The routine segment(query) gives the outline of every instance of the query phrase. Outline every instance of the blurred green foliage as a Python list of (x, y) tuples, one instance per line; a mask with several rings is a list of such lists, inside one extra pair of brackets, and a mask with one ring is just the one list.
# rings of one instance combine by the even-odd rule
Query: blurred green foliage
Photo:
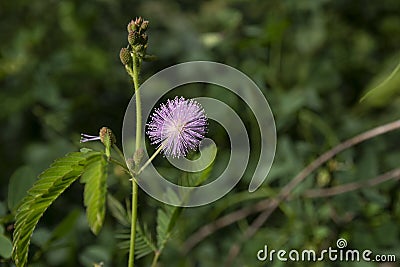
[[(148, 51), (158, 57), (157, 61), (144, 64), (141, 79), (145, 79), (165, 67), (191, 60), (213, 60), (236, 67), (252, 78), (263, 91), (271, 106), (277, 123), (278, 145), (275, 161), (267, 181), (256, 195), (246, 194), (249, 175), (230, 193), (213, 205), (185, 210), (177, 223), (179, 229), (161, 257), (160, 266), (221, 266), (225, 261), (231, 245), (237, 241), (254, 217), (250, 217), (220, 230), (207, 238), (185, 256), (182, 252), (182, 244), (198, 228), (233, 210), (254, 204), (257, 199), (273, 196), (307, 164), (332, 146), (367, 129), (400, 118), (400, 81), (398, 71), (388, 82), (384, 82), (400, 62), (400, 2), (396, 0), (369, 1), (319, 0), (276, 0), (136, 1), (20, 0), (0, 2), (0, 121), (3, 129), (0, 133), (1, 146), (0, 153), (0, 217), (0, 266), (8, 266), (14, 207), (36, 176), (56, 158), (79, 148), (79, 132), (96, 134), (101, 126), (109, 126), (119, 137), (124, 112), (132, 93), (132, 86), (118, 57), (119, 50), (126, 41), (126, 24), (135, 16), (142, 16), (150, 21)], [(398, 131), (375, 138), (341, 153), (297, 188), (291, 200), (283, 203), (256, 235), (244, 245), (233, 266), (265, 266), (256, 259), (256, 252), (266, 244), (271, 248), (300, 249), (312, 248), (321, 249), (334, 245), (339, 236), (346, 238), (350, 247), (400, 256), (400, 192), (398, 182), (391, 181), (378, 186), (327, 198), (308, 199), (301, 196), (310, 188), (328, 187), (371, 178), (399, 166), (400, 140)], [(32, 266), (91, 266), (102, 261), (107, 266), (125, 266), (126, 259), (116, 245), (115, 233), (122, 226), (107, 212), (105, 226), (98, 237), (92, 235), (86, 221), (82, 204), (82, 187), (75, 183), (46, 213), (33, 237), (31, 252)], [(129, 183), (121, 170), (111, 169), (110, 190), (116, 198), (122, 201), (130, 195)], [(141, 221), (154, 226), (157, 208), (162, 205), (141, 192), (139, 209)], [(224, 158), (229, 152), (224, 131), (210, 132), (217, 142), (221, 156), (214, 166), (216, 172), (225, 166)], [(241, 114), (249, 131), (253, 122), (248, 109)], [(236, 110), (243, 108), (239, 100), (226, 99)], [(379, 88), (362, 102), (362, 97), (373, 88)], [(150, 258), (139, 260), (139, 266), (148, 266)], [(373, 264), (353, 263), (353, 266), (377, 266)], [(210, 88), (205, 94), (218, 97)], [(328, 266), (329, 263), (316, 263), (312, 266)], [(283, 266), (283, 262), (274, 262), (272, 266)]]

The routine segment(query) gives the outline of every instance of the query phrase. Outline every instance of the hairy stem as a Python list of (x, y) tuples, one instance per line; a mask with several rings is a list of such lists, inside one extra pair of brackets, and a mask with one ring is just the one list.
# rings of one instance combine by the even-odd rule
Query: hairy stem
[(137, 211), (137, 199), (138, 187), (136, 181), (136, 179), (132, 179), (132, 208), (131, 213), (132, 211), (131, 222), (131, 226), (130, 245), (129, 258), (129, 262), (128, 266), (130, 267), (134, 267), (134, 261), (135, 243), (136, 231)]
[[(140, 63), (140, 59), (135, 55), (133, 58), (133, 75), (132, 79), (134, 84), (136, 103), (136, 150), (140, 149), (141, 142), (142, 124), (141, 103), (139, 89), (139, 79)], [(131, 226), (130, 245), (128, 267), (134, 267), (135, 238), (136, 234), (137, 210), (138, 188), (135, 177), (132, 175), (132, 194), (131, 215), (132, 213), (131, 220)]]
[(135, 55), (133, 65), (133, 80), (135, 92), (136, 104), (136, 120), (137, 118), (136, 125), (136, 150), (140, 149), (142, 136), (142, 118), (141, 101), (139, 89), (139, 74), (141, 62)]

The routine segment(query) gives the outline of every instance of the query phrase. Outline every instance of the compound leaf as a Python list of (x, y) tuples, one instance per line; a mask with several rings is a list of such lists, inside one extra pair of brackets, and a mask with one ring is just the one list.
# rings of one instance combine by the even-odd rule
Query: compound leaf
[(93, 233), (97, 235), (101, 229), (104, 221), (106, 205), (107, 189), (107, 161), (105, 157), (102, 153), (98, 153), (90, 158), (88, 158), (86, 167), (83, 173), (81, 178), (81, 182), (85, 184), (84, 193), (84, 204), (86, 207), (86, 213), (89, 225)]
[(39, 220), (50, 205), (81, 175), (84, 170), (86, 161), (94, 153), (88, 153), (74, 152), (68, 154), (64, 157), (56, 160), (51, 167), (42, 173), (39, 178), (28, 191), (26, 196), (21, 202), (17, 210), (15, 220), (15, 228), (13, 240), (13, 246), (12, 257), (17, 267), (21, 267), (27, 264), (29, 246), (30, 242), (31, 236)]

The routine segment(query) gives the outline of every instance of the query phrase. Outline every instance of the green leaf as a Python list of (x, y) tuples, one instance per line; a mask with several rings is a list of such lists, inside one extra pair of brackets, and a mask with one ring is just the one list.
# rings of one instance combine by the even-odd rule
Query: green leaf
[(108, 194), (107, 199), (107, 203), (110, 211), (113, 217), (117, 219), (120, 224), (127, 227), (130, 226), (130, 219), (129, 215), (127, 211), (119, 201), (110, 194)]
[(143, 230), (140, 225), (141, 224), (137, 224), (135, 240), (135, 254), (138, 259), (145, 256), (149, 254), (149, 253), (156, 252), (157, 250), (156, 246), (153, 241), (151, 235), (146, 226), (146, 225), (143, 226)]
[(8, 206), (11, 211), (15, 211), (19, 202), (23, 199), (26, 194), (28, 190), (33, 184), (35, 181), (35, 176), (33, 170), (28, 166), (24, 166), (19, 168), (14, 172), (9, 181), (8, 190)]
[(107, 263), (111, 261), (110, 257), (111, 257), (110, 253), (111, 254), (106, 246), (98, 245), (92, 245), (87, 247), (81, 252), (79, 256), (80, 266), (94, 267), (97, 266), (111, 266)]
[[(180, 207), (165, 205), (163, 209), (159, 209), (157, 213), (157, 225), (156, 229), (157, 235), (157, 248), (160, 254), (164, 248), (171, 236), (177, 220), (181, 214), (182, 208)], [(202, 170), (198, 172), (184, 173), (180, 183), (185, 186), (191, 187), (195, 187), (200, 185), (206, 181), (209, 177), (213, 168), (214, 160), (209, 166)], [(215, 155), (217, 152), (215, 146), (208, 146), (201, 152), (207, 155)], [(208, 161), (211, 157), (204, 157), (206, 158), (201, 158), (196, 162), (200, 166), (204, 166)], [(175, 192), (171, 191), (167, 191), (167, 197), (170, 199), (179, 199)], [(184, 199), (181, 201), (185, 201)]]
[(177, 208), (171, 207), (167, 207), (165, 210), (161, 209), (162, 208), (158, 209), (157, 214), (157, 225), (156, 229), (157, 233), (157, 245), (159, 250), (162, 250), (169, 238), (171, 233), (170, 229), (172, 228), (172, 223), (171, 223), (174, 213)]
[[(145, 224), (142, 228), (138, 222), (136, 227), (135, 246), (135, 254), (137, 259), (145, 256), (153, 252), (155, 253), (157, 250), (157, 248), (148, 229)], [(119, 232), (115, 237), (122, 240), (118, 244), (119, 249), (123, 250), (128, 253), (130, 245), (130, 229), (127, 228)]]
[(47, 209), (64, 191), (67, 188), (82, 174), (87, 157), (93, 154), (85, 154), (78, 152), (70, 153), (64, 157), (56, 160), (51, 166), (51, 167), (42, 173), (32, 187), (27, 193), (28, 194), (21, 202), (17, 210), (13, 243), (12, 257), (17, 267), (25, 266), (27, 262), (30, 239), (33, 232), (39, 220)]
[[(201, 171), (197, 172), (189, 172), (184, 174), (181, 182), (182, 186), (195, 187), (200, 185), (208, 179), (210, 175), (213, 168), (214, 160), (208, 165), (208, 166)], [(216, 153), (217, 155), (217, 149), (215, 145), (210, 145), (204, 148), (203, 148), (201, 157), (196, 160), (193, 167), (195, 169), (199, 169), (201, 165), (202, 166), (206, 166), (207, 163), (209, 163), (211, 158), (215, 158)]]
[(2, 235), (0, 235), (0, 256), (3, 258), (7, 259), (11, 257), (12, 251), (12, 243), (10, 239)]
[[(157, 225), (156, 229), (157, 235), (157, 246), (159, 253), (164, 249), (165, 245), (171, 236), (173, 229), (180, 214), (183, 209), (180, 207), (165, 205), (163, 209), (158, 209), (157, 214)], [(168, 191), (168, 198), (173, 198), (177, 197), (173, 191)]]
[(93, 233), (97, 235), (101, 229), (104, 221), (105, 213), (105, 207), (107, 192), (107, 161), (102, 153), (95, 153), (97, 154), (88, 158), (87, 165), (81, 178), (81, 182), (85, 183), (84, 194), (84, 204), (86, 207), (86, 213), (89, 225)]
[(84, 153), (88, 153), (94, 150), (90, 149), (91, 148), (82, 148), (81, 147), (80, 152)]
[[(397, 65), (388, 76), (386, 69), (382, 73), (378, 74), (378, 77), (374, 79), (373, 83), (376, 84), (376, 80), (382, 81), (377, 85), (370, 89), (368, 91), (360, 100), (360, 102), (367, 102), (368, 105), (375, 106), (379, 106), (386, 105), (388, 102), (393, 100), (393, 97), (400, 92), (399, 88), (400, 80), (400, 61)], [(383, 80), (382, 77), (386, 77)]]
[(121, 240), (117, 245), (120, 250), (126, 252), (128, 252), (130, 247), (130, 230), (129, 228), (125, 228), (123, 229), (117, 230), (115, 237), (117, 239)]
[(4, 203), (0, 201), (0, 216), (4, 216), (7, 212), (6, 208)]

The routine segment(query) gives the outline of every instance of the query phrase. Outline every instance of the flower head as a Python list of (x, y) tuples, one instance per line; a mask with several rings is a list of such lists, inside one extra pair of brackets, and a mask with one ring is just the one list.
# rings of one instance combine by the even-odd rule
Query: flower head
[(162, 146), (162, 149), (165, 155), (175, 157), (185, 156), (190, 150), (196, 149), (206, 133), (207, 119), (204, 110), (199, 103), (194, 100), (188, 100), (182, 97), (176, 97), (172, 100), (167, 100), (167, 104), (163, 104), (151, 115), (151, 122), (147, 124), (147, 134), (151, 140), (151, 144), (158, 144), (158, 147)]
[[(146, 50), (148, 45), (148, 36), (146, 32), (148, 28), (149, 22), (141, 17), (131, 20), (127, 27), (128, 33), (128, 37), (127, 37), (129, 45), (127, 49), (128, 49), (128, 52), (132, 52), (136, 54), (138, 56), (143, 58), (146, 54)], [(124, 65), (128, 65), (124, 62), (126, 62), (125, 57), (121, 60)]]
[(124, 66), (125, 65), (129, 65), (131, 63), (132, 59), (132, 58), (128, 49), (126, 48), (121, 48), (120, 53), (120, 59)]

